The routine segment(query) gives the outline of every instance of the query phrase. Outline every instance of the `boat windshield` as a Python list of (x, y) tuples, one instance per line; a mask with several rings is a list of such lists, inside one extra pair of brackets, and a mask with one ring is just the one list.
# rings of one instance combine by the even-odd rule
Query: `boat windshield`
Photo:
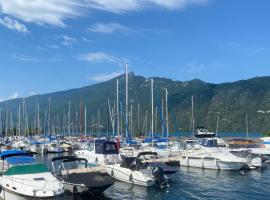
[(15, 175), (32, 174), (42, 173), (49, 172), (49, 171), (45, 164), (34, 164), (30, 165), (18, 165), (10, 167), (4, 174), (5, 175), (10, 176)]

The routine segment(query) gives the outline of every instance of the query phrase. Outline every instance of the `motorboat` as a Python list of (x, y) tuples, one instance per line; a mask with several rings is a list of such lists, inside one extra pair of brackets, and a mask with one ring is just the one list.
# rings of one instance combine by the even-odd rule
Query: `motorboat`
[(37, 163), (34, 158), (28, 155), (22, 155), (15, 154), (12, 156), (10, 154), (3, 158), (7, 164), (8, 163), (9, 168), (6, 170), (0, 178), (0, 198), (7, 200), (18, 200), (41, 199), (54, 199), (60, 197), (64, 193), (64, 189), (62, 183), (55, 177), (50, 173), (48, 169), (44, 163)]
[(63, 153), (64, 151), (65, 150), (61, 147), (60, 146), (58, 143), (59, 142), (53, 141), (52, 141), (48, 143), (47, 146), (47, 153)]
[(60, 157), (52, 158), (52, 165), (53, 173), (58, 179), (62, 181), (65, 190), (70, 193), (74, 194), (81, 193), (88, 193), (96, 195), (102, 193), (112, 185), (114, 184), (113, 178), (108, 175), (106, 171), (105, 171), (100, 167), (88, 167), (88, 161), (83, 158), (79, 158), (72, 156), (64, 156)]
[[(246, 159), (233, 155), (228, 149), (222, 148), (218, 148), (217, 145), (217, 140), (214, 138), (201, 138), (198, 140), (193, 142), (195, 142), (195, 143), (193, 147), (189, 144), (188, 148), (184, 150), (181, 151), (179, 163), (180, 163), (180, 166), (194, 167), (207, 169), (224, 170), (239, 170), (243, 168), (243, 167), (247, 165), (247, 163)], [(190, 144), (190, 139), (189, 142)]]
[(166, 184), (168, 180), (165, 174), (170, 175), (178, 171), (164, 164), (162, 166), (158, 163), (152, 163), (144, 162), (144, 158), (150, 159), (152, 156), (154, 160), (157, 156), (157, 152), (140, 152), (136, 157), (122, 156), (122, 162), (117, 164), (111, 165), (105, 165), (107, 173), (117, 180), (125, 182), (136, 185), (144, 186), (147, 187), (152, 186), (157, 183), (158, 185), (162, 185)]
[(211, 138), (216, 137), (216, 134), (213, 132), (209, 132), (207, 128), (203, 127), (197, 127), (196, 130), (197, 131), (195, 135), (196, 138)]
[(75, 151), (74, 153), (76, 157), (83, 158), (87, 159), (89, 163), (94, 163), (100, 165), (108, 164), (113, 163), (119, 162), (119, 151), (117, 145), (117, 143), (113, 141), (109, 141), (104, 139), (98, 139), (94, 140), (92, 149), (85, 150), (87, 149)]

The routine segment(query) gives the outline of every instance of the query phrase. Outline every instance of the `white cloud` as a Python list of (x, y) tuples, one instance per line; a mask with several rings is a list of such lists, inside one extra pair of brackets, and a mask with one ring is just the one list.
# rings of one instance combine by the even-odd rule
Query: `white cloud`
[(100, 74), (90, 77), (89, 76), (89, 80), (95, 81), (97, 82), (101, 82), (109, 80), (118, 76), (124, 73), (122, 72), (113, 72), (109, 74)]
[(32, 90), (29, 94), (29, 96), (33, 96), (38, 94), (37, 93), (33, 91)]
[(26, 63), (53, 63), (61, 60), (61, 59), (58, 55), (51, 57), (38, 57), (27, 55), (12, 55), (12, 59), (13, 58), (19, 61)]
[(106, 34), (111, 34), (117, 32), (132, 32), (133, 30), (129, 28), (118, 23), (112, 22), (114, 23), (97, 23), (90, 27), (89, 30), (92, 32)]
[(4, 18), (0, 18), (0, 24), (12, 30), (17, 30), (15, 31), (27, 33), (29, 32), (25, 25), (21, 23), (16, 20), (12, 19), (9, 17), (5, 16)]
[(93, 43), (94, 41), (91, 40), (86, 38), (87, 37), (83, 37), (82, 40), (85, 42), (89, 43)]
[(115, 56), (102, 52), (93, 52), (95, 53), (90, 53), (80, 56), (80, 59), (83, 60), (91, 62), (100, 62), (113, 63), (117, 63), (122, 61), (123, 60)]
[(15, 91), (17, 92), (15, 92), (11, 95), (10, 95), (9, 99), (14, 99), (19, 97), (19, 92)]
[(0, 0), (0, 12), (13, 17), (29, 23), (35, 23), (41, 25), (50, 25), (64, 27), (65, 25), (64, 20), (68, 18), (72, 18), (80, 15), (79, 8), (82, 6), (83, 0), (45, 0), (47, 1), (41, 0)]
[(182, 9), (188, 6), (193, 5), (202, 5), (206, 4), (210, 0), (112, 0), (89, 0), (85, 1), (89, 4), (86, 5), (91, 8), (103, 10), (108, 12), (119, 13), (124, 13), (128, 11), (138, 11), (147, 8), (155, 7), (159, 7), (172, 10), (177, 9)]
[(7, 97), (0, 97), (0, 102), (7, 101), (8, 100), (15, 99), (19, 97), (19, 92), (15, 91), (14, 93)]
[(99, 10), (115, 13), (125, 13), (129, 11), (139, 11), (148, 8), (162, 8), (171, 10), (176, 9), (182, 9), (188, 6), (193, 5), (200, 5), (205, 4), (210, 0), (0, 0), (0, 14), (4, 14), (28, 23), (34, 23), (40, 25), (47, 25), (61, 27), (65, 27), (66, 25), (64, 21), (69, 18), (76, 18), (94, 9)]
[(76, 43), (77, 39), (75, 38), (64, 35), (62, 36), (63, 42), (62, 40), (61, 44), (68, 47), (72, 47), (73, 44)]
[(205, 68), (205, 65), (204, 64), (196, 63), (192, 62), (194, 63), (187, 63), (186, 66), (186, 73), (190, 75), (192, 79), (193, 78), (197, 78), (202, 75), (203, 72)]

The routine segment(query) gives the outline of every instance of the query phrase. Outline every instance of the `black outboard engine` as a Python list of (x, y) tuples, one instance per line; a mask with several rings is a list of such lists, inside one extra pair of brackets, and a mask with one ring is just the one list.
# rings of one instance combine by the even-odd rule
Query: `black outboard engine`
[(167, 181), (165, 177), (164, 172), (162, 168), (158, 166), (156, 166), (152, 171), (152, 173), (155, 178), (156, 185), (157, 184), (161, 186), (166, 185), (167, 183)]

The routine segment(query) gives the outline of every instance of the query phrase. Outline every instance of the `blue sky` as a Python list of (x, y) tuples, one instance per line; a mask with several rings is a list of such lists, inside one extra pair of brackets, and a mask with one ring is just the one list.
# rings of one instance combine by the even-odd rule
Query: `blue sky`
[(0, 85), (0, 100), (50, 92), (80, 87), (109, 79), (122, 73), (124, 69), (124, 63), (127, 61), (131, 70), (138, 74), (148, 77), (155, 76), (165, 77), (183, 81), (198, 78), (208, 82), (219, 83), (270, 75), (269, 57), (270, 52), (269, 27), (270, 11), (270, 1), (266, 0), (136, 0), (34, 0), (0, 0), (0, 68), (1, 72)]

